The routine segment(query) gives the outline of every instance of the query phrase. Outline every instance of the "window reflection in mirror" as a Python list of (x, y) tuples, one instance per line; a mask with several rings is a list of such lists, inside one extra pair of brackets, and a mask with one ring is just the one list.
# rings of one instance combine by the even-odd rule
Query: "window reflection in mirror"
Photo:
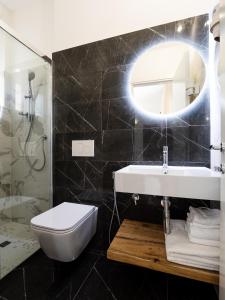
[(177, 42), (169, 42), (160, 44), (148, 50), (141, 55), (136, 62), (132, 70), (130, 84), (131, 91), (133, 100), (140, 109), (150, 113), (159, 114), (169, 114), (177, 112), (183, 109), (192, 103), (199, 95), (203, 87), (205, 79), (205, 66), (202, 58), (196, 49), (185, 43)]

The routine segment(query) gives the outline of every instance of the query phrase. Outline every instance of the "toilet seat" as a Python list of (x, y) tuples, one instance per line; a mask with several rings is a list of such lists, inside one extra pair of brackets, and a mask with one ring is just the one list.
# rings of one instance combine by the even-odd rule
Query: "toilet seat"
[(82, 252), (96, 233), (97, 223), (98, 207), (88, 205), (65, 202), (35, 217), (31, 221), (31, 227), (39, 242), (41, 248), (49, 258), (63, 262), (67, 262), (75, 260)]
[(31, 224), (32, 228), (46, 232), (57, 234), (63, 234), (68, 233), (75, 230), (81, 224), (96, 210), (95, 206), (77, 204), (65, 202), (35, 217), (31, 220)]

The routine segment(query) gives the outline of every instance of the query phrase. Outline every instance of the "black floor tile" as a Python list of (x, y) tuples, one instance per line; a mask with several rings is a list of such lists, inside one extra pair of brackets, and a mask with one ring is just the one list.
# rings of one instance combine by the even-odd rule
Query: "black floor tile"
[(213, 285), (201, 282), (174, 276), (168, 276), (168, 300), (218, 300), (217, 294), (216, 293), (215, 288)]
[(97, 269), (93, 269), (91, 273), (84, 284), (83, 284), (78, 293), (73, 299), (80, 300), (114, 300), (116, 299), (108, 287), (101, 278), (96, 270)]
[(38, 266), (40, 267), (33, 266), (25, 267), (25, 288), (27, 297), (31, 299), (37, 299), (42, 300), (46, 299), (47, 292), (53, 283), (54, 281), (54, 270), (55, 269), (46, 267), (43, 265)]
[(137, 300), (167, 300), (167, 275), (163, 273), (153, 271), (149, 270), (146, 270), (146, 271), (143, 282), (140, 288), (136, 293), (134, 299)]
[(15, 300), (97, 300), (179, 300), (218, 300), (217, 294), (213, 285), (165, 274), (134, 266), (120, 263), (108, 260), (105, 256), (98, 254), (84, 252), (78, 259), (70, 263), (62, 263), (51, 260), (40, 251), (29, 259), (19, 268), (13, 271), (0, 281), (0, 299)]
[(87, 253), (83, 253), (75, 262), (74, 260), (73, 268), (72, 272), (70, 276), (71, 288), (71, 298), (73, 299), (75, 295), (76, 295), (82, 284), (89, 274), (94, 266), (98, 258), (98, 256), (94, 254)]
[(162, 300), (166, 299), (167, 291), (167, 278), (165, 274), (156, 272), (146, 269), (130, 265), (114, 262), (102, 257), (96, 265), (96, 269), (105, 282), (112, 292), (116, 299), (121, 300), (143, 300), (147, 299), (152, 300)]
[(21, 267), (37, 267), (44, 266), (46, 268), (54, 268), (54, 260), (49, 259), (44, 252), (40, 249), (30, 257), (21, 264)]
[(0, 281), (0, 299), (3, 300), (25, 300), (24, 280), (23, 268), (18, 268), (10, 273)]

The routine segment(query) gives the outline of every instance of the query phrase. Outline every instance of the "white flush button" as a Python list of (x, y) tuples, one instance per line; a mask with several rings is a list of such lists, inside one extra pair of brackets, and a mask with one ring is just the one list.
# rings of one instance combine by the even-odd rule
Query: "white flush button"
[(94, 157), (94, 140), (73, 140), (72, 143), (72, 156), (87, 157)]

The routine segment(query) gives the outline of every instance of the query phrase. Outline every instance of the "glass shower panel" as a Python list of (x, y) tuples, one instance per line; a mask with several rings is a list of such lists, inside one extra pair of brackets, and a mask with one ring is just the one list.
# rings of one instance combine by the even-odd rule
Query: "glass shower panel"
[(51, 65), (35, 53), (6, 32), (0, 28), (0, 278), (4, 277), (8, 273), (36, 251), (39, 249), (39, 245), (32, 232), (30, 226), (30, 221), (32, 217), (48, 209), (52, 205), (51, 196), (51, 183), (52, 185), (51, 163)]

